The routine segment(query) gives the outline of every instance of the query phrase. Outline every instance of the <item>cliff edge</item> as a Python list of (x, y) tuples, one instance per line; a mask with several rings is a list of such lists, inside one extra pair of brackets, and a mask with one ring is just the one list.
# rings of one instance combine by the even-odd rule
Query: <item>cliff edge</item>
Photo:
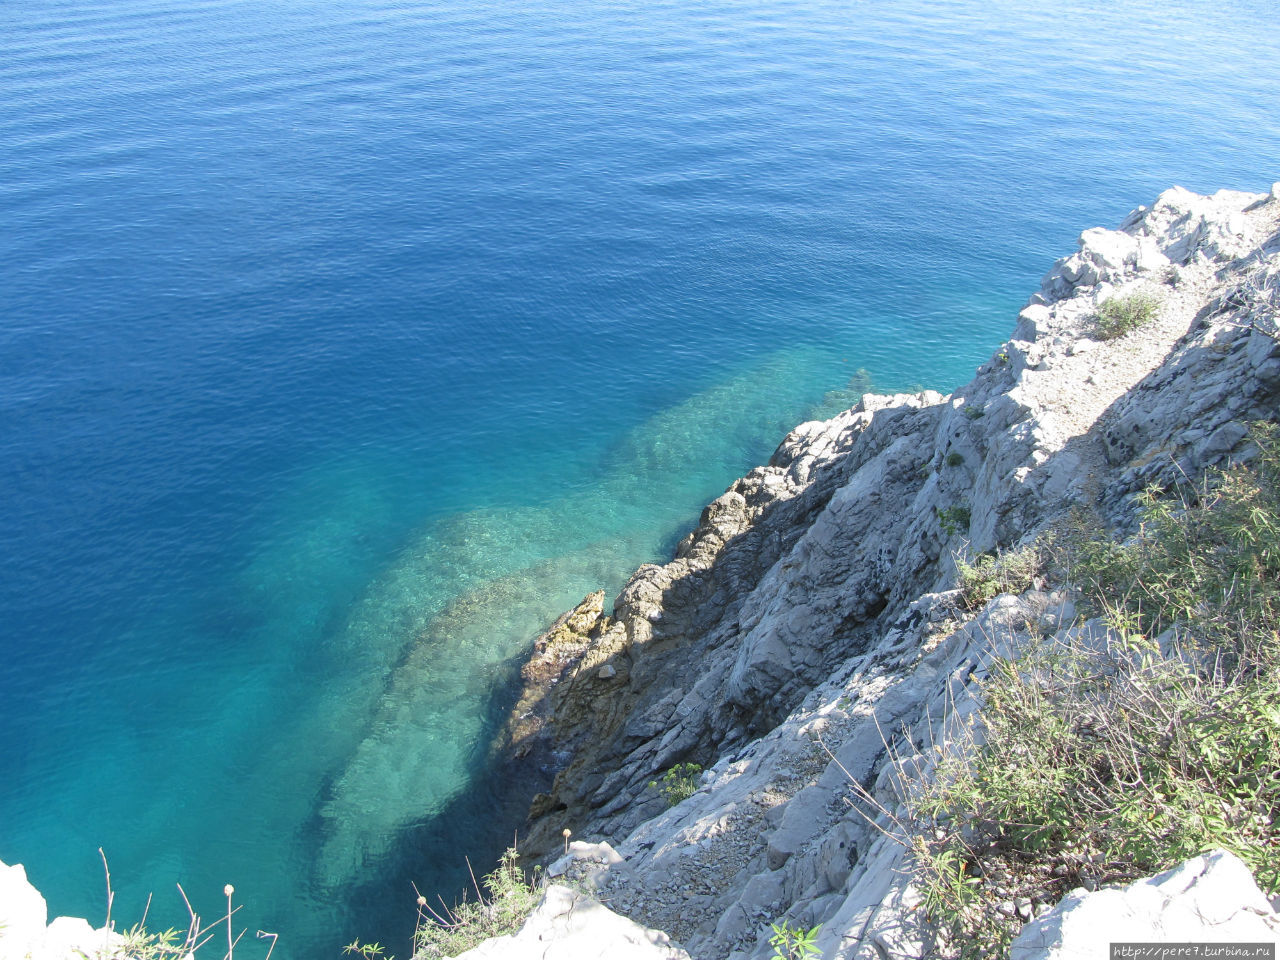
[[(1254, 455), (1249, 423), (1275, 420), (1280, 393), (1280, 183), (1268, 195), (1223, 191), (1205, 198), (1175, 187), (1110, 230), (1087, 230), (1076, 253), (1057, 262), (1018, 317), (1013, 337), (956, 393), (872, 396), (832, 420), (798, 426), (770, 458), (709, 505), (670, 563), (639, 568), (606, 614), (602, 595), (590, 597), (538, 643), (509, 733), (511, 750), (557, 766), (554, 787), (533, 801), (528, 842), (535, 852), (554, 852), (566, 828), (582, 839), (551, 871), (583, 882), (621, 915), (666, 932), (699, 960), (770, 958), (770, 923), (820, 928), (816, 944), (825, 958), (932, 956), (902, 838), (892, 836), (901, 801), (896, 779), (903, 755), (940, 743), (977, 708), (976, 685), (989, 668), (992, 648), (1077, 629), (1071, 596), (1049, 584), (996, 598), (975, 613), (957, 602), (955, 560), (1022, 544), (1072, 512), (1087, 511), (1118, 532), (1134, 528), (1141, 491)], [(1099, 327), (1108, 302), (1149, 304), (1150, 321), (1122, 335)], [(681, 762), (704, 767), (691, 795), (671, 808), (659, 781)], [(1042, 916), (1049, 904), (1010, 905), (1022, 922)]]

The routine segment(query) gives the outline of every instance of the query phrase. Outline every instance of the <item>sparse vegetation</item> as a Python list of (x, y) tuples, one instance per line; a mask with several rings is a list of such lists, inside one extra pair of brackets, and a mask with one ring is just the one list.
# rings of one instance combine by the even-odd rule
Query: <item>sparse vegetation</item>
[(1261, 452), (1254, 467), (1230, 467), (1171, 500), (1151, 490), (1140, 531), (1122, 544), (1096, 533), (1065, 546), (1063, 554), (1088, 601), (1110, 626), (1104, 636), (1084, 637), (1070, 645), (1035, 639), (1013, 659), (996, 661), (984, 685), (980, 737), (941, 746), (934, 776), (918, 785), (910, 803), (919, 823), (913, 853), (926, 911), (942, 931), (946, 955), (966, 957), (997, 955), (1040, 904), (1052, 904), (1072, 887), (1135, 880), (1217, 846), (1238, 854), (1269, 894), (1280, 892), (1280, 513), (1280, 443), (1274, 426), (1254, 431)]
[(769, 942), (774, 949), (773, 960), (806, 960), (819, 956), (820, 952), (816, 946), (816, 938), (821, 925), (812, 928), (792, 927), (787, 920), (771, 924), (772, 935)]
[(1095, 318), (1095, 331), (1099, 339), (1104, 340), (1116, 339), (1153, 321), (1157, 316), (1159, 305), (1158, 299), (1149, 293), (1135, 292), (1121, 296), (1114, 296), (1102, 303)]
[(395, 960), (394, 956), (386, 957), (384, 949), (380, 943), (375, 942), (362, 944), (358, 939), (342, 948), (344, 953), (362, 958), (364, 960)]
[(952, 467), (960, 466), (964, 463), (964, 459), (962, 455), (956, 451), (952, 451), (947, 454), (944, 462), (947, 466)]
[(532, 879), (526, 877), (518, 863), (519, 855), (512, 846), (504, 852), (496, 869), (475, 886), (476, 900), (468, 899), (466, 895), (451, 908), (441, 900), (439, 910), (434, 909), (422, 895), (418, 896), (418, 918), (414, 938), (413, 960), (453, 957), (480, 944), (487, 939), (517, 932), (536, 906), (542, 895), (542, 883), (536, 872)]
[(971, 562), (962, 557), (956, 557), (957, 583), (962, 592), (961, 599), (967, 609), (974, 610), (980, 608), (997, 595), (1004, 593), (1020, 593), (1034, 586), (1045, 565), (1045, 548), (1038, 542), (1013, 550), (982, 554)]
[(660, 781), (650, 781), (650, 788), (660, 788), (669, 806), (674, 806), (693, 795), (698, 790), (698, 778), (702, 771), (702, 767), (695, 763), (688, 762), (677, 764), (666, 771)]
[(106, 956), (112, 960), (116, 958), (130, 958), (130, 960), (178, 960), (188, 955), (191, 946), (177, 929), (171, 928), (161, 932), (151, 933), (141, 924), (137, 924), (127, 930), (120, 933), (124, 940)]
[[(226, 884), (223, 891), (226, 901), (225, 911), (209, 924), (204, 924), (180, 884), (176, 886), (189, 915), (189, 924), (185, 931), (171, 928), (158, 932), (149, 931), (146, 925), (151, 903), (150, 896), (141, 920), (123, 931), (117, 931), (112, 916), (115, 900), (109, 865), (104, 851), (99, 848), (104, 870), (106, 887), (106, 916), (104, 927), (121, 938), (115, 945), (96, 949), (88, 956), (80, 955), (85, 960), (185, 960), (196, 955), (216, 937), (221, 940), (225, 931), (225, 950), (220, 942), (217, 948), (224, 960), (234, 960), (236, 948), (247, 931), (234, 932), (233, 919), (241, 907), (233, 905), (234, 886)], [(276, 944), (277, 934), (260, 930), (255, 934), (258, 939), (271, 941), (263, 960), (269, 960)]]
[(966, 504), (954, 504), (937, 510), (937, 519), (942, 529), (947, 536), (951, 536), (968, 531), (971, 518), (970, 507)]

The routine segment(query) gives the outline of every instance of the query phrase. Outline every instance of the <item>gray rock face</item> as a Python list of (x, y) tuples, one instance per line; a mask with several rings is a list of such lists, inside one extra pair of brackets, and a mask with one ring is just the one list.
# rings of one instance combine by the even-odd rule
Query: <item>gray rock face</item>
[(1259, 889), (1245, 865), (1228, 851), (1215, 851), (1190, 860), (1161, 875), (1118, 889), (1074, 892), (1049, 913), (1026, 926), (1010, 948), (1010, 960), (1085, 960), (1108, 955), (1111, 942), (1206, 943), (1275, 943), (1280, 940), (1280, 917)]
[[(558, 850), (566, 826), (576, 837), (610, 842), (620, 858), (570, 855), (564, 871), (590, 883), (618, 912), (671, 933), (701, 960), (768, 958), (770, 922), (822, 927), (818, 942), (825, 958), (928, 957), (932, 948), (907, 860), (901, 789), (904, 770), (927, 777), (932, 746), (949, 744), (976, 709), (976, 685), (994, 654), (1038, 635), (1079, 636), (1068, 597), (1050, 591), (998, 597), (974, 617), (956, 606), (953, 554), (1013, 546), (1073, 510), (1091, 511), (1120, 526), (1134, 522), (1134, 497), (1146, 487), (1252, 454), (1247, 423), (1280, 410), (1280, 363), (1275, 319), (1280, 302), (1280, 198), (1225, 192), (1205, 198), (1174, 188), (1112, 230), (1086, 230), (1078, 253), (1058, 261), (1019, 318), (1013, 337), (954, 395), (869, 396), (831, 421), (801, 425), (784, 440), (768, 465), (753, 470), (709, 506), (670, 564), (638, 569), (605, 618), (584, 627), (581, 653), (555, 683), (545, 736), (564, 763), (552, 792), (539, 798), (530, 838), (545, 851)], [(1094, 317), (1101, 302), (1140, 291), (1160, 301), (1155, 321), (1112, 342), (1095, 340)], [(695, 795), (671, 809), (650, 782), (683, 760), (707, 767)], [(1011, 903), (1013, 914), (1026, 919), (1031, 905)]]

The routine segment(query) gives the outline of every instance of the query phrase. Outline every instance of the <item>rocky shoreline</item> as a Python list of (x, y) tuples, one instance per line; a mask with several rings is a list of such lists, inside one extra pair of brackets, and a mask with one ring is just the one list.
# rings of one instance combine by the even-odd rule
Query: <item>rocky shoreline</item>
[[(779, 919), (821, 929), (824, 958), (929, 956), (902, 847), (886, 835), (895, 804), (894, 752), (945, 741), (948, 728), (974, 710), (974, 680), (983, 676), (992, 637), (1073, 629), (1069, 595), (1050, 588), (996, 599), (974, 615), (955, 603), (955, 557), (1014, 546), (1074, 510), (1087, 510), (1121, 531), (1135, 523), (1135, 494), (1250, 454), (1249, 422), (1275, 419), (1280, 403), (1280, 349), (1275, 333), (1280, 267), (1279, 184), (1268, 195), (1224, 191), (1206, 198), (1175, 187), (1110, 230), (1085, 230), (1078, 252), (1057, 262), (1019, 316), (1013, 337), (956, 393), (872, 396), (830, 421), (802, 424), (785, 439), (767, 465), (753, 470), (707, 508), (670, 563), (639, 568), (606, 614), (603, 594), (590, 596), (542, 638), (525, 670), (525, 691), (509, 725), (508, 750), (556, 769), (554, 785), (532, 803), (526, 852), (548, 855), (560, 846), (564, 829), (585, 840), (556, 870), (586, 879), (614, 910), (647, 927), (658, 927), (705, 960), (769, 957), (768, 924)], [(1101, 342), (1094, 326), (1101, 303), (1138, 292), (1160, 303), (1155, 321), (1116, 340)], [(696, 794), (671, 809), (653, 781), (685, 761), (707, 768)], [(851, 777), (885, 808), (879, 824), (854, 809)], [(1024, 921), (1049, 909), (1028, 904)]]
[[(1280, 420), (1280, 182), (1267, 195), (1224, 191), (1206, 198), (1175, 187), (1128, 216), (1117, 230), (1086, 230), (1078, 252), (1057, 262), (1019, 315), (1013, 337), (957, 392), (865, 397), (834, 419), (797, 426), (771, 457), (710, 504), (671, 562), (638, 569), (607, 612), (604, 592), (591, 594), (540, 638), (522, 673), (524, 689), (497, 748), (511, 770), (555, 774), (549, 790), (533, 798), (521, 852), (546, 858), (554, 885), (520, 934), (491, 940), (463, 957), (544, 960), (769, 960), (771, 924), (812, 931), (822, 960), (923, 960), (941, 952), (913, 873), (903, 782), (928, 777), (978, 708), (978, 687), (996, 656), (1036, 640), (1064, 644), (1107, 632), (1104, 622), (1078, 618), (1070, 585), (1042, 581), (971, 610), (956, 588), (957, 559), (1024, 544), (1071, 513), (1084, 511), (1122, 535), (1134, 527), (1142, 491), (1255, 455), (1249, 424)], [(1086, 863), (1052, 882), (1055, 898), (1010, 896), (1002, 912), (1020, 932), (1009, 954), (1015, 960), (1104, 956), (1109, 940), (1280, 942), (1280, 918), (1237, 858), (1210, 851), (1150, 880), (1108, 889)], [(45, 903), (19, 868), (0, 865), (0, 958), (131, 955), (119, 934), (65, 917), (46, 925)], [(1100, 340), (1096, 320), (1103, 303), (1137, 293), (1159, 305), (1152, 321), (1116, 339)], [(656, 780), (683, 762), (703, 767), (687, 796), (672, 805)]]

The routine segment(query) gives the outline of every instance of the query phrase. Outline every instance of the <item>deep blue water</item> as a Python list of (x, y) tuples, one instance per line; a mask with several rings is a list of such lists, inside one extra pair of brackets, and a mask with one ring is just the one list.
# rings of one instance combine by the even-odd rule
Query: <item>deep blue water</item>
[(861, 388), (955, 387), (1008, 335), (1018, 306), (1083, 227), (1112, 224), (1166, 187), (1263, 189), (1280, 176), (1280, 39), (1274, 2), (1111, 3), (735, 0), (624, 2), (317, 0), (27, 0), (0, 5), (0, 860), (23, 863), (56, 912), (103, 918), (99, 846), (111, 860), (116, 919), (135, 920), (154, 889), (153, 923), (181, 921), (175, 881), (211, 916), (232, 881), (246, 927), (280, 932), (279, 959), (332, 956), (353, 936), (384, 941), (403, 957), (416, 883), (451, 896), (466, 870), (499, 850), (512, 824), (500, 788), (476, 780), (514, 658), (551, 617), (600, 585), (614, 591), (637, 563), (661, 558), (730, 480), (768, 455), (789, 425), (848, 403)]

